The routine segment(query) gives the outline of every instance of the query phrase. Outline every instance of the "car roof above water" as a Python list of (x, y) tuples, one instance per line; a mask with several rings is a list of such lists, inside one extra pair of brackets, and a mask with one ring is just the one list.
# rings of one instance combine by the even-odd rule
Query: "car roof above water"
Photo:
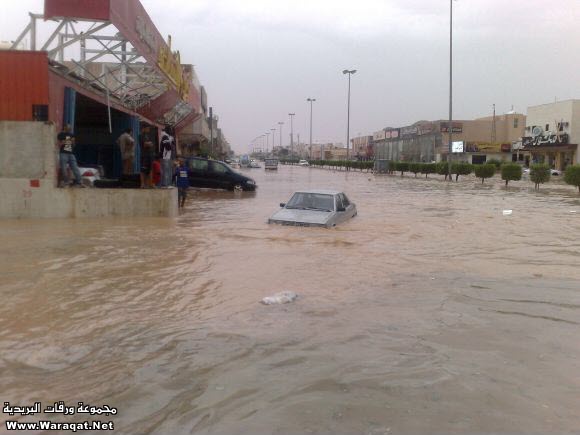
[(335, 190), (314, 189), (311, 190), (297, 191), (293, 193), (306, 193), (319, 194), (332, 195), (336, 195), (344, 192), (342, 192), (337, 190)]

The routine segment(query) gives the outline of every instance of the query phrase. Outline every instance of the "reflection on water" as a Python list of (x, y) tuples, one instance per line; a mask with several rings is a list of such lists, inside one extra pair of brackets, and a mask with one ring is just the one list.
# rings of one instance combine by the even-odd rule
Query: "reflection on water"
[[(1, 221), (0, 388), (2, 402), (25, 404), (81, 401), (118, 407), (120, 413), (114, 418), (116, 434), (394, 433), (571, 432), (580, 428), (580, 240), (580, 200), (573, 190), (544, 186), (538, 194), (522, 182), (506, 191), (500, 185), (469, 179), (450, 184), (442, 180), (326, 171), (312, 168), (282, 167), (277, 172), (251, 171), (259, 186), (257, 193), (194, 191), (179, 219)], [(344, 190), (357, 205), (359, 216), (336, 229), (267, 226), (267, 217), (297, 189), (328, 188)], [(285, 289), (301, 295), (295, 303), (279, 306), (264, 306), (257, 301)], [(502, 216), (503, 209), (513, 210), (512, 216)], [(80, 421), (62, 416), (54, 421)]]

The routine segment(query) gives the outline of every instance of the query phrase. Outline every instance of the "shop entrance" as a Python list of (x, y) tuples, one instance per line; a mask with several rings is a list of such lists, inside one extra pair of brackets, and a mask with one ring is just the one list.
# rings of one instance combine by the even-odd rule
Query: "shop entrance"
[(486, 162), (486, 156), (484, 155), (472, 155), (472, 164), (482, 164)]

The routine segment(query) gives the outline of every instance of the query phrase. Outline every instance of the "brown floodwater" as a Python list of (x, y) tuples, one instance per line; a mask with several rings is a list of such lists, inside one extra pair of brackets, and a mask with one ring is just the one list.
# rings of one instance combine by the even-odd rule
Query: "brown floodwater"
[[(536, 192), (528, 181), (516, 183), (506, 191), (499, 180), (482, 184), (470, 177), (451, 184), (431, 175), (430, 179), (340, 172), (300, 167), (282, 167), (276, 172), (248, 170), (260, 186), (256, 193), (193, 191), (178, 219), (133, 219), (0, 221), (0, 403), (49, 405), (57, 401), (115, 406), (119, 414), (97, 419), (114, 422), (116, 434), (268, 434), (567, 433), (580, 431), (580, 196), (562, 183), (550, 183)], [(341, 188), (358, 207), (358, 217), (334, 229), (268, 226), (267, 219), (296, 189)], [(259, 299), (283, 290), (295, 291), (300, 297), (291, 304), (264, 306)], [(52, 421), (86, 421), (87, 417), (47, 415)], [(17, 416), (19, 421), (39, 421), (39, 417)]]

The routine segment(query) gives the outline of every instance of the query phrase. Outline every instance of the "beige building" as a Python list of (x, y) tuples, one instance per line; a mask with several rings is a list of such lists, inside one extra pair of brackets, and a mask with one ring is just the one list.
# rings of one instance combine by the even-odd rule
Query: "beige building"
[(342, 160), (346, 159), (347, 153), (347, 149), (341, 145), (336, 144), (332, 143), (328, 143), (324, 144), (313, 144), (312, 147), (311, 160)]
[(373, 149), (372, 145), (373, 141), (373, 135), (368, 135), (366, 136), (359, 136), (351, 139), (351, 157), (358, 159), (365, 159), (373, 157)]
[[(479, 118), (472, 120), (453, 121), (452, 143), (454, 142), (454, 153), (458, 155), (460, 159), (472, 163), (483, 163), (491, 159), (502, 161), (512, 161), (512, 144), (519, 141), (524, 135), (526, 123), (526, 115), (510, 112), (506, 114)], [(439, 120), (439, 130), (442, 135), (441, 146), (437, 152), (439, 161), (448, 154), (449, 135), (448, 122)]]
[[(475, 163), (483, 163), (491, 159), (506, 161), (512, 161), (512, 143), (520, 140), (523, 135), (525, 127), (525, 115), (511, 112), (503, 115), (483, 117), (473, 120), (457, 120), (452, 123), (452, 137), (455, 159)], [(388, 127), (373, 134), (375, 158), (380, 159), (426, 162), (446, 160), (449, 148), (449, 122), (442, 120), (437, 121), (420, 121), (408, 126), (397, 128)]]
[(564, 170), (568, 164), (580, 164), (580, 99), (571, 99), (570, 100), (528, 107), (528, 111), (525, 132), (519, 147), (527, 163), (548, 163), (553, 169)]

